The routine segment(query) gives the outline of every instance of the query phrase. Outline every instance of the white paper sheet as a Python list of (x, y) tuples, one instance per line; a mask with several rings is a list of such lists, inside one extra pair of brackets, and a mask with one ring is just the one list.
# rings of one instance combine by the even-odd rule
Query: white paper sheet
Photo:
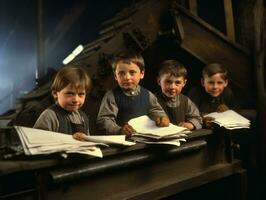
[(212, 117), (215, 119), (214, 123), (216, 123), (219, 125), (224, 127), (228, 129), (246, 128), (249, 128), (250, 126), (250, 121), (244, 117), (232, 110), (226, 110), (228, 111), (218, 113), (218, 112), (209, 113), (203, 117)]
[(188, 129), (183, 127), (177, 126), (171, 123), (170, 124), (168, 127), (160, 127), (156, 126), (155, 122), (152, 120), (146, 115), (142, 116), (129, 120), (128, 124), (130, 125), (136, 130), (137, 134), (150, 135), (157, 136), (158, 138), (167, 137), (169, 136), (187, 133), (191, 132)]
[(114, 135), (98, 136), (88, 135), (90, 136), (86, 136), (87, 141), (102, 143), (107, 144), (113, 145), (111, 144), (120, 145), (131, 146), (136, 144), (136, 143), (128, 141), (126, 141), (126, 136), (124, 135)]
[(19, 126), (15, 126), (23, 147), (25, 154), (29, 155), (48, 154), (57, 152), (76, 153), (80, 153), (98, 157), (102, 157), (102, 153), (99, 147), (95, 145), (102, 145), (106, 146), (107, 144), (84, 141), (80, 141), (73, 139), (72, 135), (70, 135), (59, 133), (38, 129)]

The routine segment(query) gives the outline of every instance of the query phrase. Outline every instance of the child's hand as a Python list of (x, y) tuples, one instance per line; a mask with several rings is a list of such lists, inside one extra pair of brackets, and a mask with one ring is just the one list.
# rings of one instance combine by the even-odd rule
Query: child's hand
[(136, 132), (134, 128), (128, 124), (125, 124), (120, 130), (120, 134), (123, 134), (129, 136), (133, 133)]
[(190, 130), (193, 130), (194, 129), (194, 125), (192, 123), (188, 122), (181, 122), (177, 125), (183, 127), (184, 127)]
[(85, 141), (86, 139), (85, 140), (86, 134), (81, 132), (77, 132), (73, 134), (72, 137), (77, 140), (81, 141)]
[(212, 117), (204, 117), (203, 120), (203, 127), (206, 128), (211, 128), (212, 127), (212, 123), (213, 123), (215, 119)]
[(224, 104), (220, 104), (217, 108), (217, 112), (224, 112), (230, 109), (229, 108), (228, 106)]
[(169, 126), (170, 121), (168, 117), (164, 116), (160, 117), (156, 117), (154, 121), (155, 121), (156, 125), (156, 126), (161, 127), (165, 127)]

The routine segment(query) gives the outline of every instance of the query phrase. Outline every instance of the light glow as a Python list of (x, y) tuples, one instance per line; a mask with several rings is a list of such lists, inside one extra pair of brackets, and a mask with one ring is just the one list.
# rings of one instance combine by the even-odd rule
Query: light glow
[(75, 47), (77, 48), (73, 50), (72, 54), (74, 54), (76, 56), (82, 52), (84, 48), (83, 47), (82, 45), (77, 46), (79, 47)]
[(65, 65), (72, 61), (75, 57), (75, 55), (71, 53), (72, 54), (69, 54), (63, 61), (64, 66)]
[(84, 48), (83, 45), (78, 45), (72, 52), (72, 53), (67, 56), (63, 61), (64, 66), (65, 65), (72, 61), (76, 56), (82, 52)]

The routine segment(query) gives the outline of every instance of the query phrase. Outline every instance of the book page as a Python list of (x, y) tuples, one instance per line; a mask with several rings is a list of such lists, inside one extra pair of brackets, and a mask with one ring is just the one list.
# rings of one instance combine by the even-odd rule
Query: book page
[(152, 120), (146, 115), (145, 115), (143, 116), (142, 116), (129, 120), (128, 124), (132, 126), (136, 131), (137, 133), (144, 134), (150, 134), (155, 135), (160, 137), (164, 137), (169, 136), (175, 134), (191, 132), (188, 129), (183, 127), (177, 126), (171, 123), (170, 124), (168, 127), (160, 127), (156, 126), (155, 122)]
[(124, 135), (110, 135), (102, 136), (104, 135), (99, 136), (95, 136), (89, 135), (90, 136), (86, 136), (86, 140), (88, 141), (102, 143), (109, 144), (113, 144), (129, 146), (135, 145), (136, 143), (128, 141), (126, 141), (126, 136)]
[(242, 128), (249, 128), (250, 124), (250, 121), (244, 117), (232, 110), (226, 110), (228, 111), (217, 113), (219, 112), (214, 112), (206, 115), (203, 117), (212, 117), (216, 120), (214, 122), (229, 129)]
[(25, 155), (29, 155), (48, 154), (58, 152), (74, 153), (78, 153), (85, 154), (98, 157), (102, 157), (101, 149), (95, 145), (102, 145), (106, 146), (106, 144), (84, 141), (79, 141), (74, 139), (71, 135), (38, 129), (19, 126), (14, 126), (17, 131), (23, 147)]

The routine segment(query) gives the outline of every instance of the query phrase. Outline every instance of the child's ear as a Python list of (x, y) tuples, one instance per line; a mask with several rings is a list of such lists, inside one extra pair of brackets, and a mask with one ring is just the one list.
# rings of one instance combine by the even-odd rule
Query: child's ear
[(115, 81), (116, 79), (117, 81), (117, 77), (115, 73), (113, 73)]
[(160, 77), (157, 77), (157, 83), (160, 87), (161, 85), (161, 81)]
[(204, 80), (205, 79), (201, 78), (201, 84), (203, 88), (204, 86)]
[(187, 79), (184, 79), (184, 87), (186, 85), (187, 81)]
[(227, 87), (228, 83), (228, 79), (226, 79), (225, 82), (225, 87)]
[(52, 90), (52, 92), (51, 93), (54, 99), (57, 99), (58, 95), (57, 96), (57, 91), (56, 90)]
[(143, 69), (140, 73), (141, 77), (140, 75), (140, 79), (143, 79), (144, 77), (145, 71)]

